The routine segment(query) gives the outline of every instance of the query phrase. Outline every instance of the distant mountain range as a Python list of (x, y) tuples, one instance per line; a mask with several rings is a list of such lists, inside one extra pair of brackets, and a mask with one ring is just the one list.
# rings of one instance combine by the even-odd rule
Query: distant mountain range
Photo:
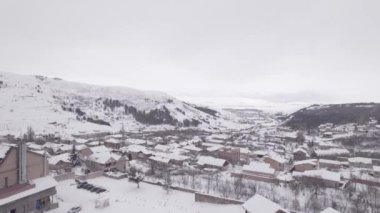
[(0, 73), (0, 134), (6, 134), (10, 133), (17, 134), (22, 132), (27, 126), (31, 126), (39, 132), (66, 132), (71, 133), (101, 131), (108, 131), (120, 129), (122, 125), (128, 130), (136, 130), (144, 128), (158, 129), (163, 128), (201, 128), (211, 130), (222, 128), (228, 128), (237, 124), (233, 120), (233, 116), (227, 113), (187, 103), (161, 92), (149, 92), (121, 87), (106, 87), (70, 82), (57, 78), (49, 78), (42, 76), (28, 76), (5, 73)]
[(372, 118), (376, 119), (380, 122), (380, 103), (351, 103), (349, 104), (342, 104), (320, 105), (313, 105), (309, 107), (304, 108), (294, 113), (290, 114), (284, 124), (294, 129), (310, 129), (318, 127), (321, 124), (327, 123), (340, 124), (355, 123), (362, 124), (368, 122)]

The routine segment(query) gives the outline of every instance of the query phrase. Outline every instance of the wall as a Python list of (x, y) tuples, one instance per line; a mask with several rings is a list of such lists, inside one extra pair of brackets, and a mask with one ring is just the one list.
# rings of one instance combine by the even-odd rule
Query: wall
[(14, 185), (16, 185), (18, 181), (17, 166), (17, 149), (12, 147), (8, 154), (4, 160), (2, 164), (0, 164), (0, 189), (5, 187), (5, 177), (8, 177), (8, 187)]
[[(41, 155), (28, 151), (27, 154), (27, 176), (28, 180), (30, 180), (45, 176), (45, 174), (49, 174), (48, 173), (47, 168), (43, 168), (48, 166), (45, 165), (48, 165), (45, 157)], [(44, 174), (44, 171), (45, 172), (47, 173)]]
[[(52, 188), (51, 188), (29, 196), (21, 198), (17, 200), (6, 204), (1, 206), (0, 209), (0, 213), (8, 213), (11, 209), (16, 209), (16, 212), (24, 212), (24, 210), (27, 212), (31, 212), (35, 209), (37, 200), (43, 198), (50, 201), (51, 202), (50, 197), (51, 196), (55, 194), (56, 194), (56, 188), (54, 187)], [(57, 203), (50, 203), (46, 203), (45, 209), (51, 209), (56, 208), (58, 207)]]
[(243, 202), (241, 201), (234, 200), (218, 197), (215, 196), (198, 193), (195, 193), (195, 202), (203, 202), (217, 204), (233, 204), (237, 205), (239, 204), (243, 204)]
[(305, 171), (312, 170), (316, 170), (316, 165), (307, 163), (302, 164), (296, 165), (294, 167), (295, 171), (303, 172)]
[(240, 173), (231, 173), (231, 177), (240, 177), (240, 176), (244, 179), (253, 180), (263, 182), (272, 183), (277, 184), (279, 181), (277, 179), (264, 176), (255, 175)]

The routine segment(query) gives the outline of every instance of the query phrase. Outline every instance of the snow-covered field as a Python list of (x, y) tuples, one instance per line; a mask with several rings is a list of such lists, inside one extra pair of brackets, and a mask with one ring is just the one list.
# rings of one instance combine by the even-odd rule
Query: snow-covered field
[[(81, 189), (77, 189), (74, 180), (68, 180), (59, 183), (57, 187), (57, 194), (59, 202), (59, 208), (51, 211), (53, 213), (66, 213), (70, 208), (81, 205), (83, 213), (107, 213), (130, 212), (134, 212), (143, 213), (147, 212), (164, 213), (199, 213), (203, 212), (234, 213), (243, 213), (244, 211), (241, 205), (222, 205), (203, 203), (198, 203), (194, 201), (194, 194), (172, 190), (167, 193), (162, 187), (143, 183), (140, 184), (140, 188), (137, 188), (136, 184), (128, 182), (126, 179), (116, 180), (104, 177), (102, 177), (87, 181), (92, 184), (101, 186), (106, 188), (109, 192), (100, 194), (92, 193), (86, 190)], [(110, 202), (110, 206), (103, 209), (95, 209), (95, 200), (102, 197), (108, 197)]]

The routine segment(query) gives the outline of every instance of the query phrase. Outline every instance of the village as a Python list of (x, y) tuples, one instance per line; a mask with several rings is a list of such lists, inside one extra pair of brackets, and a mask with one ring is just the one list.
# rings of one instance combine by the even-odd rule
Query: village
[[(128, 204), (123, 204), (113, 192), (125, 187), (142, 196), (141, 192), (149, 188), (147, 194), (160, 192), (167, 196), (175, 194), (186, 197), (188, 205), (195, 202), (200, 205), (199, 209), (208, 212), (226, 206), (231, 209), (225, 212), (364, 212), (369, 209), (373, 212), (378, 212), (380, 208), (380, 153), (375, 150), (336, 142), (353, 136), (379, 137), (380, 125), (373, 119), (365, 125), (349, 124), (337, 126), (328, 123), (321, 125), (313, 132), (296, 131), (281, 125), (273, 117), (269, 119), (258, 119), (252, 128), (236, 131), (210, 132), (190, 130), (132, 133), (125, 131), (123, 126), (116, 132), (99, 132), (74, 135), (70, 138), (61, 138), (58, 134), (38, 135), (30, 127), (22, 139), (8, 134), (0, 138), (0, 212), (9, 213), (34, 211), (69, 212), (93, 212), (95, 208), (104, 209), (104, 212), (116, 212), (115, 208), (128, 208)], [(93, 205), (87, 204), (83, 206), (79, 203), (71, 205), (76, 200), (66, 192), (83, 194)], [(162, 212), (169, 212), (170, 204), (162, 206)], [(196, 212), (189, 209), (183, 204), (184, 212)], [(267, 211), (258, 211), (257, 208), (272, 209)]]

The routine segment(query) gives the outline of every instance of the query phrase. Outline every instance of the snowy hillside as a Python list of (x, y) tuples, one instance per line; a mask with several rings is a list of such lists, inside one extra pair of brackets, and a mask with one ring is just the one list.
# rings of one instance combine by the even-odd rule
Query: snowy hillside
[(27, 126), (32, 126), (36, 132), (45, 133), (71, 133), (107, 131), (118, 131), (123, 124), (126, 130), (140, 130), (147, 129), (151, 130), (169, 128), (167, 129), (192, 127), (208, 130), (223, 128), (230, 128), (237, 125), (230, 118), (226, 118), (226, 114), (217, 111), (183, 102), (161, 92), (145, 92), (133, 89), (120, 87), (104, 87), (71, 82), (55, 78), (48, 78), (41, 76), (27, 76), (4, 73), (0, 73), (0, 134), (19, 134), (25, 130)]

